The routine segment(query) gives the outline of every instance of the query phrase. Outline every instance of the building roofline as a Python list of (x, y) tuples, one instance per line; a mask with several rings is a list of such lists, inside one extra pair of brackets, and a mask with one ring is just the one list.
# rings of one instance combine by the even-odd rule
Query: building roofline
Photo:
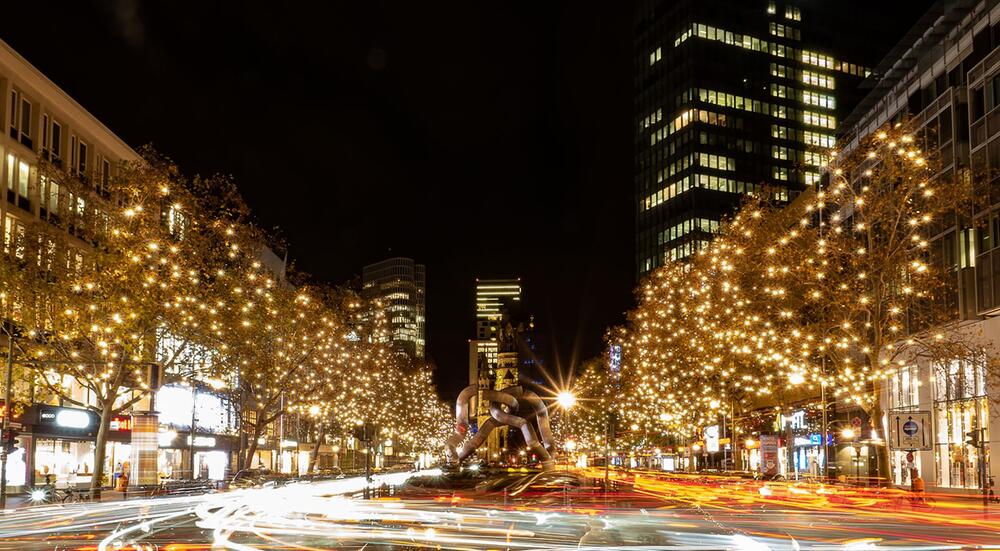
[(104, 145), (116, 149), (115, 154), (123, 159), (134, 160), (140, 157), (135, 150), (66, 92), (4, 41), (0, 38), (0, 61), (7, 61), (14, 65), (21, 65), (27, 70), (24, 74), (20, 75), (39, 91), (51, 90), (55, 92), (50, 99), (69, 117), (82, 115), (85, 123), (95, 126), (106, 133), (108, 140)]
[(872, 89), (841, 123), (842, 134), (847, 134), (892, 90), (908, 75), (910, 71), (929, 50), (940, 45), (942, 37), (953, 27), (955, 22), (969, 13), (980, 0), (937, 0), (928, 10), (910, 29), (873, 70), (872, 74), (863, 85), (871, 82)]

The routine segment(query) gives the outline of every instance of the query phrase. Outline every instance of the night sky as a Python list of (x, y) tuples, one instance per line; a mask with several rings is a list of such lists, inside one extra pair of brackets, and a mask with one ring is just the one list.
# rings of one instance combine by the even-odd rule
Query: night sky
[[(521, 276), (527, 309), (535, 313), (549, 370), (563, 372), (601, 351), (604, 328), (621, 322), (633, 299), (632, 2), (314, 2), (139, 2), (135, 0), (30, 1), (5, 4), (0, 36), (132, 146), (152, 143), (190, 174), (232, 173), (264, 226), (281, 228), (297, 267), (331, 283), (345, 282), (360, 274), (363, 265), (391, 256), (408, 256), (427, 265), (428, 350), (444, 397), (453, 397), (467, 381), (467, 340), (474, 334), (474, 278)], [(851, 50), (874, 64), (931, 3), (873, 3), (827, 2), (852, 18), (864, 7), (865, 19), (850, 22)]]

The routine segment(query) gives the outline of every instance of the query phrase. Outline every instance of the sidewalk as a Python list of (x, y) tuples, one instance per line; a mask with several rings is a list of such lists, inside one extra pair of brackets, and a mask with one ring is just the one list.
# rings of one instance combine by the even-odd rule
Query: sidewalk
[[(63, 505), (60, 501), (33, 502), (27, 493), (8, 495), (6, 499), (6, 506), (7, 510), (11, 510), (20, 509), (28, 507), (37, 507), (57, 505)], [(99, 501), (102, 503), (140, 499), (152, 495), (147, 491), (131, 491), (126, 494), (120, 491), (106, 489), (101, 491), (101, 497)], [(67, 500), (65, 504), (80, 503), (90, 503), (89, 493), (84, 493), (87, 499), (83, 501), (73, 501)]]

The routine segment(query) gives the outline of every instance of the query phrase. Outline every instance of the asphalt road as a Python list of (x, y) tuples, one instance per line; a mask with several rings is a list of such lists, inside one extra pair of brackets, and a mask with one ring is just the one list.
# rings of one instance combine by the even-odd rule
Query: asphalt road
[[(799, 484), (768, 484), (717, 478), (668, 477), (648, 475), (617, 477), (621, 487), (611, 492), (580, 485), (564, 475), (546, 476), (524, 482), (514, 475), (500, 490), (451, 492), (432, 488), (372, 501), (350, 497), (364, 485), (362, 479), (348, 479), (176, 498), (142, 499), (124, 502), (46, 506), (11, 511), (0, 517), (0, 549), (364, 549), (567, 549), (594, 548), (643, 549), (834, 550), (1000, 548), (1000, 514), (988, 515), (971, 503), (938, 498), (914, 501), (909, 496)], [(409, 475), (397, 474), (376, 483), (401, 484)]]

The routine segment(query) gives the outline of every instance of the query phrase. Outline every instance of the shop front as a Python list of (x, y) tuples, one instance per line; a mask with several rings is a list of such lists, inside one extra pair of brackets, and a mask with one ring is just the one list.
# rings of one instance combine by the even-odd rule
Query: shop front
[[(11, 458), (19, 460), (8, 464), (9, 473), (8, 482), (15, 486), (30, 487), (48, 483), (60, 488), (88, 489), (93, 482), (96, 440), (100, 419), (97, 413), (83, 409), (36, 404), (26, 409), (22, 421), (25, 425), (20, 438), (23, 447)], [(110, 422), (104, 463), (105, 480), (101, 481), (102, 485), (113, 484), (114, 477), (127, 469), (131, 456), (131, 416), (119, 416)], [(19, 470), (20, 477), (14, 474)]]
[[(157, 436), (157, 464), (158, 476), (161, 481), (168, 480), (200, 479), (221, 480), (234, 468), (239, 443), (235, 433), (236, 414), (228, 401), (207, 387), (182, 384), (169, 384), (159, 388), (156, 397), (157, 421), (159, 425)], [(192, 443), (191, 436), (192, 424), (195, 435)]]
[(989, 482), (980, 479), (981, 463), (985, 463), (983, 471), (989, 472), (989, 436), (983, 440), (987, 443), (983, 449), (969, 443), (970, 434), (990, 434), (990, 401), (987, 395), (987, 378), (985, 361), (979, 358), (964, 360), (953, 360), (945, 364), (935, 366), (933, 411), (936, 438), (934, 450), (935, 474), (936, 486), (951, 488), (980, 489)]
[[(158, 460), (159, 476), (161, 481), (190, 479), (192, 467), (195, 479), (224, 480), (231, 468), (234, 455), (237, 451), (238, 439), (230, 435), (194, 435), (193, 446), (189, 433), (163, 429), (158, 435)], [(193, 461), (190, 457), (193, 449)]]

